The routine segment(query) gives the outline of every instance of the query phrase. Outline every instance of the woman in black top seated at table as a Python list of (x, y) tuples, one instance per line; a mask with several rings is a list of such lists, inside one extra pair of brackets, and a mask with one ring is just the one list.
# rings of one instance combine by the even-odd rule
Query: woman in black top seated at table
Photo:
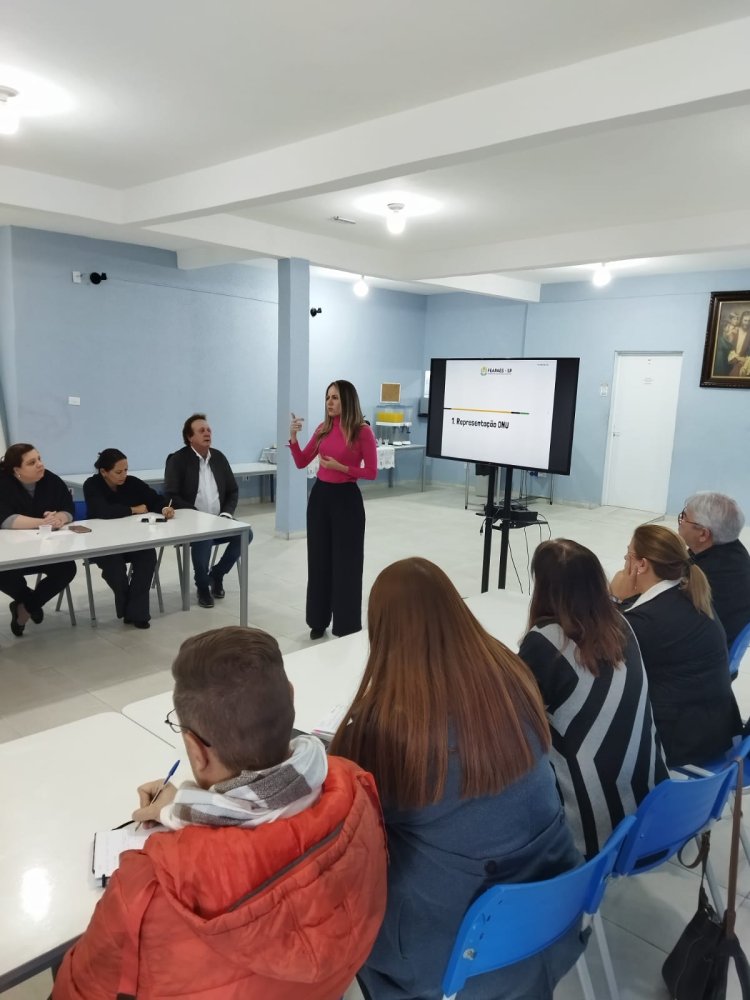
[[(99, 471), (84, 483), (84, 495), (89, 519), (113, 519), (148, 513), (159, 513), (168, 519), (174, 517), (174, 510), (163, 497), (140, 479), (128, 475), (127, 458), (118, 448), (107, 448), (100, 453), (94, 467)], [(117, 617), (141, 629), (148, 629), (150, 619), (149, 592), (156, 564), (156, 552), (153, 547), (99, 558), (95, 561), (102, 571), (102, 576), (114, 593)], [(132, 563), (132, 578), (128, 581), (127, 562)]]
[[(74, 508), (70, 492), (58, 476), (46, 470), (39, 453), (30, 443), (18, 443), (9, 447), (0, 463), (0, 529), (28, 530), (44, 526), (59, 529), (73, 520)], [(21, 637), (29, 619), (38, 624), (43, 620), (43, 605), (63, 590), (76, 575), (75, 561), (62, 562), (0, 572), (0, 590), (13, 598), (10, 605), (12, 634)], [(33, 590), (27, 586), (25, 576), (42, 574), (43, 578)]]
[(731, 746), (733, 736), (741, 733), (742, 723), (730, 684), (725, 633), (712, 609), (710, 587), (702, 570), (692, 563), (685, 543), (676, 533), (662, 526), (649, 524), (637, 528), (627, 550), (624, 569), (617, 573), (611, 584), (612, 595), (623, 602), (622, 609), (638, 640), (647, 676), (654, 718), (669, 766), (705, 762), (719, 756)]

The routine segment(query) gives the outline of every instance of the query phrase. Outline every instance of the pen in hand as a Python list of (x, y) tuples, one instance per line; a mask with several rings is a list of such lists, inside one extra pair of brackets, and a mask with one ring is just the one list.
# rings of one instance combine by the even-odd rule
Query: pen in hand
[[(170, 781), (177, 769), (180, 763), (179, 758), (171, 767), (161, 786), (151, 800), (151, 805), (155, 802), (163, 790)], [(143, 822), (139, 821), (135, 827), (135, 831), (139, 830)]]

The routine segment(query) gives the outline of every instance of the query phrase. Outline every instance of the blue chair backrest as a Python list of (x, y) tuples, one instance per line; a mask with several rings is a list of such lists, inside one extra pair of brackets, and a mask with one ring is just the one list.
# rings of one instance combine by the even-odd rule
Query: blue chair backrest
[(614, 875), (629, 875), (647, 871), (667, 861), (686, 843), (719, 817), (736, 780), (737, 764), (732, 762), (724, 771), (708, 776), (682, 780), (668, 779), (657, 785), (641, 803), (635, 815), (635, 821), (626, 838), (614, 867)]
[(443, 980), (444, 995), (449, 996), (461, 990), (468, 978), (507, 966), (542, 951), (561, 937), (586, 913), (594, 913), (600, 905), (606, 881), (612, 869), (623, 842), (634, 821), (632, 816), (624, 819), (612, 834), (598, 855), (582, 866), (542, 882), (496, 885), (484, 892), (469, 908), (461, 924)]
[(87, 518), (87, 506), (85, 500), (74, 500), (74, 520), (77, 521), (83, 520)]
[(736, 677), (743, 657), (750, 647), (750, 623), (748, 623), (737, 636), (732, 644), (729, 654), (729, 671), (731, 677)]

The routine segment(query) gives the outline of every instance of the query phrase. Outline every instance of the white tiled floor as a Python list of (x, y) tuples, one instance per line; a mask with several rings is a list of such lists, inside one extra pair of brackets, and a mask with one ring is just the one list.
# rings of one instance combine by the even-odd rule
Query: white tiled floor
[[(227, 598), (210, 611), (193, 606), (189, 613), (182, 613), (174, 556), (166, 551), (161, 575), (167, 614), (160, 615), (152, 598), (152, 627), (147, 633), (124, 627), (115, 619), (112, 596), (93, 569), (99, 627), (90, 628), (83, 572), (72, 585), (79, 626), (71, 628), (66, 612), (55, 613), (50, 605), (42, 626), (28, 625), (22, 640), (11, 635), (8, 615), (3, 611), (0, 627), (0, 742), (110, 709), (120, 710), (126, 703), (171, 689), (170, 663), (182, 639), (200, 630), (237, 622), (238, 581), (236, 575), (226, 577)], [(464, 597), (479, 593), (482, 555), (481, 518), (464, 509), (464, 489), (434, 488), (423, 494), (404, 488), (373, 487), (366, 490), (367, 532), (364, 583), (365, 595), (380, 570), (394, 560), (412, 554), (433, 559), (447, 571)], [(666, 1000), (659, 968), (697, 904), (697, 876), (671, 863), (656, 872), (612, 885), (602, 909), (623, 1000)], [(270, 505), (246, 506), (240, 514), (252, 523), (255, 539), (251, 547), (250, 622), (273, 633), (286, 653), (309, 643), (304, 617), (306, 558), (305, 541), (283, 541), (274, 537), (274, 511)], [(632, 528), (653, 516), (649, 513), (611, 508), (590, 509), (542, 503), (536, 509), (549, 520), (553, 537), (574, 537), (598, 553), (609, 575), (619, 568)], [(750, 949), (750, 867), (742, 857), (739, 883), (742, 902), (738, 918), (738, 934)], [(45, 973), (7, 993), (9, 1000), (39, 1000), (49, 995), (50, 977)], [(723, 821), (714, 835), (713, 859), (722, 885), (726, 882), (728, 823)], [(527, 549), (523, 531), (512, 532), (511, 549), (523, 590), (528, 590)], [(744, 716), (750, 715), (750, 663), (735, 685)], [(555, 1000), (577, 1000), (581, 991), (574, 971), (558, 987)], [(595, 944), (587, 953), (597, 995), (606, 996)], [(491, 581), (496, 581), (500, 536), (495, 534)], [(527, 530), (529, 555), (540, 538), (539, 527)], [(519, 582), (509, 561), (509, 589), (519, 590)], [(359, 1000), (359, 991), (353, 986), (346, 1000)], [(740, 996), (735, 982), (729, 989), (730, 1000)], [(742, 540), (750, 545), (750, 530), (746, 529)]]

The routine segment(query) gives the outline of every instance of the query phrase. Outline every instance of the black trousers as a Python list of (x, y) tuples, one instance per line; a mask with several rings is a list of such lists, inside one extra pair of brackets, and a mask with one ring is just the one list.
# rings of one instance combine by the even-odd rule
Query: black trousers
[[(155, 548), (102, 557), (95, 560), (102, 572), (102, 577), (114, 593), (117, 617), (137, 622), (150, 620), (149, 594), (157, 559)], [(128, 582), (127, 569), (127, 562), (132, 563), (132, 577)]]
[[(44, 605), (64, 589), (76, 575), (77, 567), (76, 563), (72, 561), (32, 567), (27, 570), (13, 570), (0, 573), (0, 590), (33, 612), (41, 610)], [(26, 575), (35, 575), (43, 573), (43, 578), (35, 589), (29, 588), (26, 583)]]
[(333, 618), (332, 633), (340, 637), (361, 630), (362, 580), (364, 552), (365, 515), (361, 493), (356, 483), (327, 483), (316, 479), (308, 501), (307, 520), (308, 583), (307, 587), (306, 620), (310, 629), (326, 629)]

